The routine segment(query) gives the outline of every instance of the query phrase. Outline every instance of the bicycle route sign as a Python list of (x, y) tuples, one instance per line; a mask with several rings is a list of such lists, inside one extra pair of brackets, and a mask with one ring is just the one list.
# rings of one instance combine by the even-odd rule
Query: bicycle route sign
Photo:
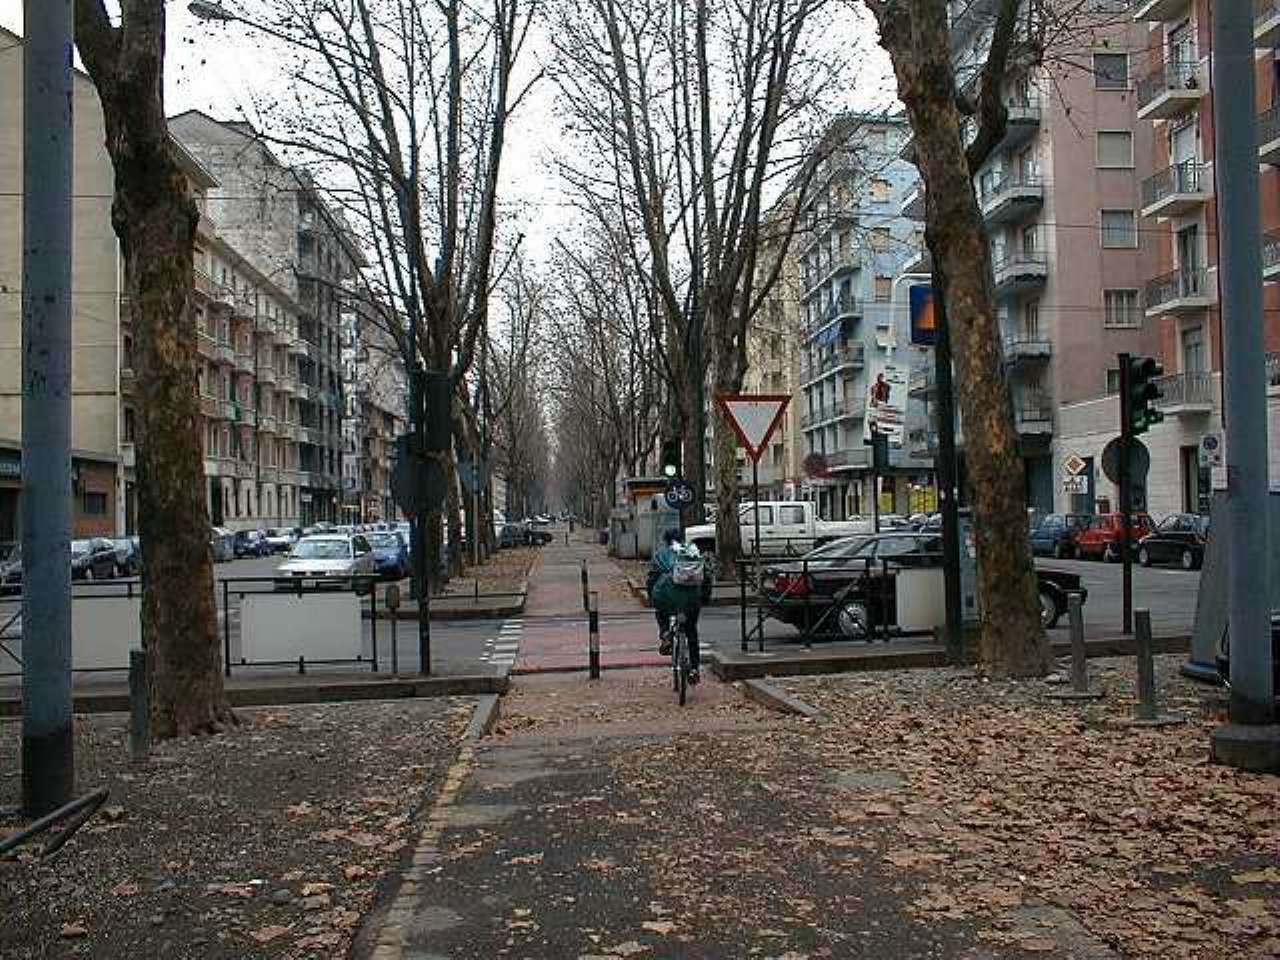
[(683, 479), (676, 478), (670, 482), (664, 494), (664, 498), (668, 506), (676, 510), (682, 510), (692, 506), (694, 499), (694, 489)]

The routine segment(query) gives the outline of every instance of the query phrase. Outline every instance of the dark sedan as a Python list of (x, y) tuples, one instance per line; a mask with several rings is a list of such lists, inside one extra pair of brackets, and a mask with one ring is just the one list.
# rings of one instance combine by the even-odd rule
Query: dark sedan
[[(896, 572), (905, 568), (936, 568), (942, 565), (941, 536), (935, 533), (894, 533), (843, 539), (814, 550), (801, 559), (767, 567), (762, 577), (762, 590), (770, 616), (802, 629), (808, 628), (853, 639), (868, 639), (877, 627), (896, 622)], [(1078, 575), (1064, 572), (1036, 570), (1042, 622), (1046, 628), (1053, 628), (1066, 611), (1068, 592), (1079, 591), (1083, 600), (1087, 595)]]
[(1091, 516), (1087, 514), (1047, 514), (1029, 531), (1029, 541), (1033, 555), (1046, 555), (1061, 559), (1076, 557), (1076, 536), (1090, 526)]
[(1139, 563), (1144, 566), (1167, 563), (1177, 564), (1185, 570), (1196, 570), (1202, 565), (1206, 548), (1209, 522), (1208, 517), (1187, 513), (1178, 513), (1165, 517), (1153, 531), (1139, 542), (1138, 557)]
[(112, 541), (101, 538), (71, 541), (71, 578), (83, 580), (109, 579), (115, 576), (117, 569), (117, 557), (116, 548)]

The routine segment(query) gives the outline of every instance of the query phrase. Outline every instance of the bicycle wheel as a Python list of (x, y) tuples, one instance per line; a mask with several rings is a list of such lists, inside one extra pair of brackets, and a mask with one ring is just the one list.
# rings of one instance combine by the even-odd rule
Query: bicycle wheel
[(678, 633), (676, 640), (676, 645), (673, 651), (675, 667), (679, 705), (684, 706), (686, 702), (689, 668), (688, 638), (682, 628)]

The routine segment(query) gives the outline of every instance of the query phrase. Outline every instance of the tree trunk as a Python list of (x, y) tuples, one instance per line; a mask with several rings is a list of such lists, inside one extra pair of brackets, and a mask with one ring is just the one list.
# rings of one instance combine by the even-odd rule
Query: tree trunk
[(160, 738), (215, 731), (235, 719), (225, 698), (206, 503), (197, 373), (197, 333), (189, 302), (193, 284), (193, 245), (199, 216), (185, 177), (172, 155), (163, 101), (164, 11), (162, 0), (133, 0), (124, 4), (122, 27), (112, 27), (101, 2), (78, 0), (76, 39), (103, 106), (107, 146), (115, 173), (112, 222), (122, 248), (134, 335), (134, 357), (138, 394), (136, 428), (138, 523), (143, 558), (141, 627), (143, 648), (147, 650), (153, 733)]
[(980, 652), (983, 663), (997, 673), (1015, 676), (1041, 676), (1049, 667), (1049, 651), (1040, 621), (1035, 574), (1028, 545), (1023, 464), (1013, 421), (1011, 394), (1003, 373), (989, 251), (963, 143), (944, 4), (914, 0), (907, 18), (895, 12), (880, 16), (881, 43), (890, 54), (914, 135), (915, 157), (926, 188), (926, 213), (929, 230), (938, 249), (966, 443), (966, 460), (974, 494), (973, 511), (984, 618)]
[[(727, 415), (716, 403), (712, 417), (717, 508), (716, 521), (716, 550), (718, 567), (723, 570), (732, 570), (743, 551), (739, 513), (739, 492), (737, 458), (738, 437)], [(735, 319), (731, 302), (708, 312), (708, 324), (713, 340), (714, 378), (714, 395), (719, 396), (736, 394), (741, 391), (745, 366), (743, 354), (745, 346), (734, 330)]]

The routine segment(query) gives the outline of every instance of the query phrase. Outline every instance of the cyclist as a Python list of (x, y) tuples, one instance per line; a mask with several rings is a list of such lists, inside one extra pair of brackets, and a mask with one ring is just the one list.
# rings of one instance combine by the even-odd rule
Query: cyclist
[[(660, 640), (659, 653), (665, 656), (672, 652), (672, 640), (668, 627), (669, 618), (678, 612), (684, 612), (690, 664), (690, 683), (699, 683), (700, 657), (698, 638), (698, 620), (700, 608), (711, 585), (710, 579), (706, 574), (705, 565), (696, 546), (683, 544), (680, 530), (672, 528), (663, 533), (663, 546), (656, 551), (652, 559), (647, 581), (659, 629)], [(677, 575), (677, 567), (686, 568), (695, 564), (701, 569), (701, 583), (678, 583), (677, 579), (686, 580), (688, 575)]]

